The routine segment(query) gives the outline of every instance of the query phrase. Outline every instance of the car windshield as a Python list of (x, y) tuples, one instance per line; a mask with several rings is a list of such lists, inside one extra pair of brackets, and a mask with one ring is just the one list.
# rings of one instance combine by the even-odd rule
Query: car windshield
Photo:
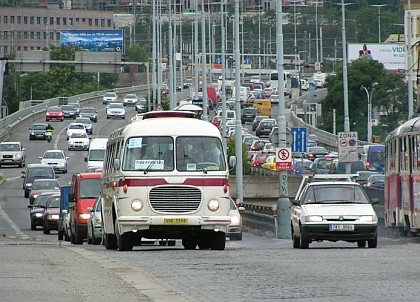
[(318, 185), (310, 186), (302, 200), (302, 204), (329, 204), (352, 203), (359, 203), (368, 204), (369, 202), (362, 190), (359, 186), (332, 185), (326, 185)]
[(39, 167), (41, 168), (32, 168), (28, 169), (27, 177), (41, 177), (50, 178), (54, 178), (54, 174), (53, 169), (49, 167), (44, 167), (46, 168)]
[(48, 107), (48, 112), (62, 112), (62, 108), (58, 107), (50, 107), (49, 109)]
[(52, 196), (49, 201), (47, 207), (50, 208), (59, 208), (60, 206), (60, 196)]
[(91, 120), (88, 118), (80, 118), (76, 119), (77, 124), (78, 123), (87, 124), (91, 124)]
[(136, 95), (132, 94), (128, 94), (124, 97), (127, 99), (135, 99), (138, 97)]
[(328, 151), (324, 148), (326, 147), (312, 147), (308, 148), (308, 150), (311, 154), (311, 152), (314, 153), (328, 153)]
[(19, 144), (0, 144), (0, 151), (20, 151), (20, 147)]
[(123, 107), (123, 105), (119, 103), (111, 103), (108, 108), (117, 109), (122, 109)]
[(88, 138), (87, 134), (85, 133), (72, 133), (71, 136), (71, 138)]
[(312, 161), (295, 161), (294, 167), (309, 170), (312, 163)]
[(71, 105), (65, 105), (61, 107), (63, 108), (61, 109), (66, 110), (75, 110), (75, 107)]
[(86, 178), (81, 180), (80, 185), (80, 198), (83, 199), (95, 199), (99, 196), (101, 187), (101, 178), (94, 178), (88, 179), (90, 178)]
[(71, 124), (69, 127), (69, 129), (84, 129), (84, 126), (80, 124)]
[(33, 125), (31, 130), (45, 130), (47, 126), (48, 125)]
[(384, 176), (382, 175), (374, 175), (376, 176), (371, 176), (369, 179), (370, 182), (373, 183), (378, 182), (382, 182), (383, 184), (384, 180)]
[(32, 190), (56, 190), (60, 189), (59, 185), (57, 181), (34, 181), (33, 185)]
[(52, 151), (54, 152), (45, 152), (43, 158), (46, 159), (63, 159), (65, 158), (63, 153), (61, 152), (56, 152)]
[(71, 103), (70, 105), (70, 103), (67, 105), (73, 106), (75, 108), (81, 108), (80, 104), (78, 103)]
[(103, 161), (104, 159), (105, 154), (105, 150), (103, 149), (91, 149), (89, 153), (89, 161)]
[(316, 166), (317, 169), (329, 169), (330, 166), (332, 162), (331, 160), (321, 159), (317, 161)]
[(108, 97), (115, 97), (116, 96), (115, 93), (107, 93), (103, 96)]
[(49, 194), (40, 194), (35, 200), (33, 204), (35, 206), (44, 205), (46, 204), (48, 200), (51, 195)]
[(95, 113), (95, 109), (93, 108), (82, 108), (80, 113), (82, 114), (83, 113)]

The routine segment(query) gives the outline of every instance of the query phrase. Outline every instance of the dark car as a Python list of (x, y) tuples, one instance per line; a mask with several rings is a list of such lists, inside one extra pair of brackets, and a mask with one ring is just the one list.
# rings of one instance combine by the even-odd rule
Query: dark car
[(74, 107), (76, 111), (76, 116), (79, 116), (80, 114), (80, 112), (82, 108), (80, 104), (81, 103), (75, 102), (73, 103), (69, 103), (66, 105), (70, 105), (74, 106)]
[(64, 114), (64, 118), (67, 118), (76, 119), (77, 113), (76, 109), (74, 105), (68, 104), (69, 105), (64, 105), (61, 107)]
[(256, 115), (252, 123), (252, 131), (255, 131), (259, 124), (262, 119), (266, 119), (270, 118), (268, 116), (264, 116), (258, 115), (257, 117)]
[(245, 124), (247, 122), (253, 122), (256, 116), (259, 115), (258, 109), (253, 107), (251, 108), (244, 108), (242, 111), (241, 116), (241, 120), (242, 124)]
[(259, 124), (255, 131), (256, 131), (256, 136), (260, 137), (261, 136), (269, 136), (272, 130), (276, 125), (276, 121), (273, 119), (263, 119)]
[(384, 186), (385, 176), (381, 174), (377, 174), (375, 175), (371, 175), (367, 180), (366, 187), (374, 189), (384, 189)]
[(21, 172), (22, 173), (23, 183), (22, 187), (24, 190), (24, 197), (27, 198), (29, 197), (29, 193), (32, 187), (33, 181), (36, 179), (54, 179), (59, 177), (55, 175), (54, 168), (47, 164), (28, 164), (26, 170)]
[[(346, 162), (339, 162), (338, 159), (334, 159), (330, 167), (329, 173), (332, 174), (346, 174)], [(361, 171), (367, 170), (366, 169), (363, 161), (359, 160), (358, 161), (352, 162), (351, 163), (351, 169), (350, 174), (355, 174)]]
[(30, 208), (30, 216), (31, 230), (36, 230), (37, 226), (43, 226), (44, 214), (45, 210), (45, 206), (48, 200), (51, 195), (56, 194), (53, 192), (44, 192), (39, 194), (33, 203), (28, 205), (28, 208)]
[(306, 154), (306, 158), (312, 160), (314, 160), (319, 157), (323, 157), (327, 155), (328, 153), (328, 152), (325, 147), (310, 147), (309, 146), (308, 151)]
[(97, 122), (97, 114), (98, 116), (96, 109), (92, 107), (84, 107), (82, 108), (81, 108), (79, 116), (82, 117), (87, 117), (91, 119), (91, 121), (96, 122)]
[(371, 171), (359, 171), (358, 174), (356, 181), (361, 185), (364, 186), (366, 185), (368, 180), (371, 175), (379, 175), (379, 172)]
[(32, 187), (30, 191), (29, 202), (31, 204), (33, 204), (38, 195), (44, 192), (50, 192), (59, 193), (60, 191), (60, 185), (56, 179), (35, 179), (33, 182)]
[(60, 194), (54, 194), (52, 195), (51, 195), (47, 202), (45, 206), (45, 209), (43, 225), (43, 233), (46, 234), (50, 234), (50, 230), (57, 230), (58, 228), (58, 222), (60, 219)]
[(46, 123), (35, 123), (37, 124), (33, 124), (31, 128), (29, 128), (29, 140), (41, 139), (44, 140), (46, 139), (46, 131), (48, 124)]

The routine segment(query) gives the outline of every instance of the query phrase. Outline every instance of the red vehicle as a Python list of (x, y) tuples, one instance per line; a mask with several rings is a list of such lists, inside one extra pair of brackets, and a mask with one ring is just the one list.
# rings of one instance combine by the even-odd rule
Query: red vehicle
[(58, 222), (60, 219), (60, 193), (51, 195), (47, 202), (45, 206), (41, 206), (45, 208), (43, 224), (43, 233), (46, 234), (50, 234), (50, 230), (57, 230), (58, 228)]
[(218, 101), (217, 96), (216, 88), (213, 86), (208, 86), (207, 89), (207, 93), (209, 101), (211, 100), (211, 106), (209, 103), (209, 107), (211, 108), (215, 108), (217, 104)]
[(212, 120), (212, 124), (219, 128), (220, 125), (222, 121), (222, 116), (214, 116)]
[(46, 116), (46, 121), (56, 120), (63, 121), (64, 119), (64, 113), (61, 107), (57, 106), (52, 106), (47, 109)]
[(420, 117), (415, 117), (396, 128), (388, 135), (385, 141), (385, 181), (384, 185), (385, 211), (385, 227), (398, 230), (400, 234), (419, 236), (420, 232), (420, 213), (419, 198), (420, 176), (418, 148), (420, 141), (418, 135), (420, 131)]
[(261, 167), (262, 164), (265, 163), (266, 160), (268, 155), (270, 154), (266, 153), (258, 152), (260, 153), (257, 153), (252, 156), (251, 163), (252, 167)]
[(69, 196), (70, 220), (70, 241), (74, 244), (83, 244), (83, 239), (87, 238), (87, 221), (90, 217), (90, 212), (88, 211), (88, 207), (92, 207), (100, 194), (101, 186), (101, 172), (94, 172), (90, 173), (79, 173), (72, 176), (71, 186)]

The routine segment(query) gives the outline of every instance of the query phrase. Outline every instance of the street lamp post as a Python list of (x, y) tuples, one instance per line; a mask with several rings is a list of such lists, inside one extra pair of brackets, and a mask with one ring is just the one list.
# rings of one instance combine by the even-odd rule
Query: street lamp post
[(368, 118), (367, 125), (367, 139), (368, 143), (371, 143), (372, 141), (372, 95), (375, 88), (378, 84), (377, 82), (373, 82), (370, 94), (370, 96), (367, 88), (362, 85), (360, 88), (360, 89), (365, 91), (366, 95), (367, 95), (368, 105), (367, 120)]
[(380, 15), (380, 11), (381, 7), (387, 6), (389, 4), (376, 4), (374, 5), (369, 5), (372, 7), (377, 7), (378, 9), (378, 43), (381, 43), (381, 28)]
[(31, 102), (33, 99), (33, 83), (31, 83), (30, 98)]
[(293, 8), (294, 28), (294, 59), (295, 65), (294, 63), (295, 68), (295, 72), (297, 72), (297, 59), (298, 55), (297, 48), (297, 42), (296, 25), (296, 2), (301, 1), (299, 0), (292, 0), (289, 2), (293, 2)]
[(316, 62), (315, 67), (316, 71), (319, 71), (320, 67), (319, 64), (319, 49), (318, 42), (319, 44), (318, 33), (318, 4), (322, 4), (325, 3), (320, 1), (318, 2), (311, 2), (311, 3), (316, 5), (316, 19), (315, 23), (316, 31)]

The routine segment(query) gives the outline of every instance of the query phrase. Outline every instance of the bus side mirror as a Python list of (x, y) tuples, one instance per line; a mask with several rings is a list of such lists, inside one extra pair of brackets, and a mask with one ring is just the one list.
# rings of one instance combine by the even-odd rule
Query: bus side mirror
[(229, 165), (232, 169), (233, 168), (236, 166), (237, 162), (236, 156), (230, 156), (229, 159)]
[(115, 170), (119, 170), (120, 168), (120, 162), (119, 158), (115, 158), (114, 161), (113, 165)]

